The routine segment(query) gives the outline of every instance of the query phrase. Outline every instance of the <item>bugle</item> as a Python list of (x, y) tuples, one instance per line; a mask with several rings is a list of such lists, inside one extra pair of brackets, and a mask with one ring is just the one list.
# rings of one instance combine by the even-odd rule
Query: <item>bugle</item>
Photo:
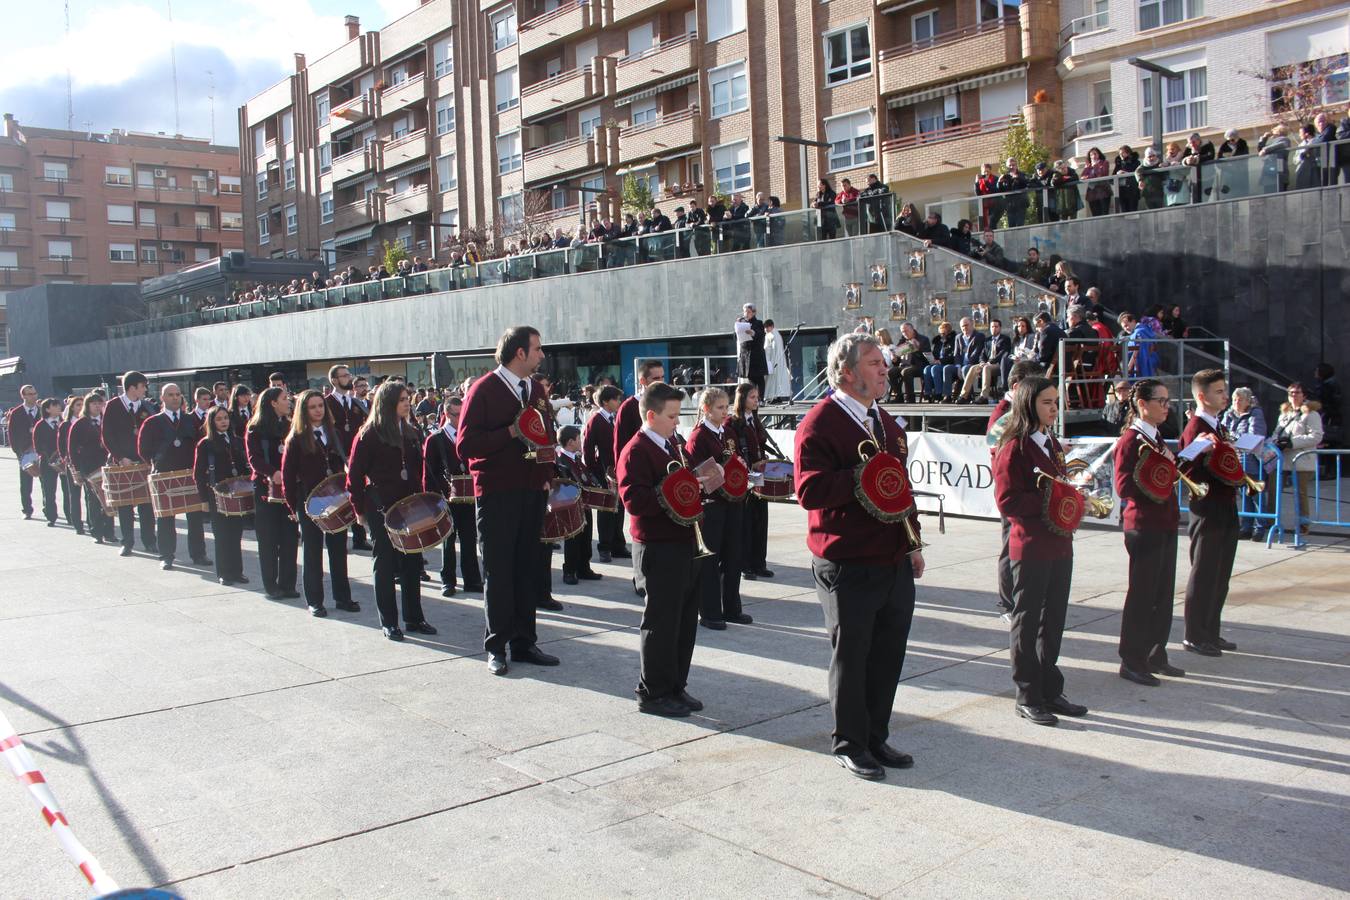
[(1177, 468), (1178, 482), (1185, 485), (1193, 498), (1204, 498), (1209, 493), (1209, 484), (1201, 482), (1196, 482), (1189, 478), (1179, 466)]
[[(699, 521), (695, 519), (691, 523), (694, 533), (696, 545), (696, 551), (695, 558), (706, 558), (714, 555), (711, 550), (707, 547), (702, 534)], [(689, 469), (683, 450), (677, 444), (673, 444), (681, 460), (677, 461), (673, 460), (668, 464), (667, 471), (668, 475), (682, 469)]]

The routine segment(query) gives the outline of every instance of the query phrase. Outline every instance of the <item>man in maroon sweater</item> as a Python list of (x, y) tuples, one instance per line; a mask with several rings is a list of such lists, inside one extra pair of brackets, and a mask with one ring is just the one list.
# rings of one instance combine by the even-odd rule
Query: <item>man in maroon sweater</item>
[[(32, 439), (33, 428), (41, 418), (41, 413), (37, 403), (37, 391), (33, 385), (25, 385), (20, 388), (21, 403), (8, 411), (6, 415), (6, 431), (10, 445), (17, 458), (21, 460), (24, 455), (33, 450)], [(25, 519), (31, 519), (34, 511), (32, 497), (33, 477), (21, 469), (19, 477), (21, 506)]]
[[(996, 455), (996, 450), (1010, 410), (1013, 391), (1025, 377), (1042, 375), (1044, 371), (1040, 364), (1032, 360), (1021, 360), (1012, 366), (1009, 373), (1007, 390), (994, 407), (986, 426), (986, 438), (992, 457)], [(1003, 620), (1011, 623), (1013, 580), (1012, 566), (1010, 554), (1010, 520), (1001, 514), (1001, 549), (997, 564), (998, 574), (998, 606)]]
[[(151, 413), (144, 399), (148, 386), (148, 380), (144, 374), (130, 370), (122, 376), (123, 394), (107, 402), (102, 420), (102, 439), (108, 454), (108, 465), (128, 465), (142, 461), (137, 448), (139, 428)], [(122, 556), (130, 556), (134, 545), (136, 519), (139, 519), (142, 543), (147, 552), (158, 554), (156, 531), (152, 507), (148, 503), (134, 507), (122, 507), (117, 511), (122, 538)]]
[[(331, 367), (328, 376), (332, 391), (324, 400), (334, 420), (335, 430), (342, 445), (344, 454), (349, 454), (356, 435), (368, 414), (365, 405), (355, 397), (353, 378), (348, 367), (340, 364)], [(365, 529), (357, 522), (351, 526), (353, 550), (372, 550)]]
[[(832, 645), (828, 690), (834, 715), (833, 752), (839, 764), (855, 776), (875, 781), (886, 777), (883, 767), (908, 768), (914, 760), (887, 743), (890, 716), (904, 659), (915, 602), (915, 579), (922, 576), (925, 564), (921, 549), (909, 541), (903, 523), (885, 523), (871, 515), (856, 498), (854, 469), (860, 463), (859, 443), (867, 440), (904, 462), (907, 458), (906, 436), (899, 423), (876, 404), (888, 390), (887, 367), (875, 337), (851, 332), (829, 348), (827, 373), (833, 393), (814, 406), (798, 427), (795, 488), (801, 506), (809, 512), (807, 545), (812, 555), (812, 568)], [(910, 519), (918, 537), (917, 516)]]
[(676, 388), (655, 382), (644, 390), (641, 402), (645, 425), (634, 435), (618, 457), (619, 496), (630, 517), (630, 530), (634, 543), (634, 569), (642, 574), (647, 586), (646, 601), (640, 629), (640, 678), (636, 692), (641, 712), (670, 717), (686, 717), (704, 706), (686, 690), (698, 624), (700, 559), (696, 557), (694, 527), (680, 524), (669, 516), (657, 498), (672, 461), (681, 463), (680, 439), (675, 435), (683, 393)]
[[(641, 397), (648, 386), (655, 383), (664, 383), (664, 364), (657, 360), (648, 360), (643, 363), (638, 372), (638, 387), (634, 395), (625, 399), (618, 409), (614, 430), (613, 458), (617, 460), (624, 449), (645, 422), (639, 409)], [(627, 557), (626, 553), (612, 555)]]
[[(1189, 522), (1191, 571), (1186, 588), (1184, 614), (1185, 628), (1183, 646), (1186, 650), (1206, 656), (1220, 656), (1224, 650), (1236, 650), (1236, 644), (1221, 638), (1220, 618), (1229, 587), (1239, 534), (1239, 523), (1236, 489), (1213, 474), (1206, 463), (1213, 449), (1204, 452), (1192, 463), (1181, 463), (1182, 468), (1193, 481), (1209, 484), (1205, 498), (1191, 496)], [(1179, 442), (1183, 450), (1198, 439), (1208, 437), (1212, 445), (1220, 440), (1218, 417), (1229, 405), (1229, 394), (1223, 369), (1207, 369), (1196, 373), (1192, 379), (1192, 391), (1198, 407), (1184, 429)]]
[[(587, 420), (582, 436), (582, 460), (599, 484), (608, 484), (608, 478), (615, 474), (617, 458), (615, 451), (615, 420), (623, 395), (615, 385), (604, 385), (597, 394), (599, 410)], [(597, 547), (600, 562), (611, 562), (615, 550), (621, 558), (630, 557), (622, 531), (623, 515), (621, 506), (618, 512), (599, 512), (596, 517)]]
[[(162, 411), (146, 419), (139, 429), (137, 450), (140, 458), (150, 463), (154, 473), (169, 472), (194, 469), (196, 444), (200, 434), (196, 415), (182, 410), (183, 396), (178, 384), (168, 383), (161, 388)], [(165, 516), (156, 518), (156, 537), (162, 568), (169, 571), (173, 568), (177, 545), (176, 516)], [(212, 564), (206, 556), (204, 533), (205, 512), (186, 513), (190, 556), (196, 565), (203, 566)]]
[(516, 418), (527, 404), (547, 413), (548, 399), (540, 383), (531, 377), (545, 359), (538, 330), (528, 326), (514, 326), (501, 336), (496, 350), (497, 368), (474, 382), (464, 398), (457, 447), (473, 476), (485, 582), (486, 633), (484, 641), (490, 673), (501, 676), (507, 672), (507, 650), (514, 661), (550, 666), (559, 664), (558, 658), (539, 650), (537, 643), (535, 603), (549, 587), (542, 582), (536, 561), (553, 464), (524, 456), (530, 449), (515, 427)]

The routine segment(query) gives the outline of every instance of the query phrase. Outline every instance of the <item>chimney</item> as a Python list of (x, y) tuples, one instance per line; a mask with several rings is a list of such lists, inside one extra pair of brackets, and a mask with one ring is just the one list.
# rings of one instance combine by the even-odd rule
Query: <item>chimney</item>
[(349, 41), (357, 38), (360, 32), (359, 17), (352, 15), (347, 15), (344, 20), (347, 32), (347, 38)]
[(8, 138), (16, 138), (18, 130), (18, 122), (11, 113), (5, 113), (3, 117), (4, 123), (4, 136)]
[(306, 66), (306, 56), (302, 53), (294, 53), (295, 71), (298, 73), (303, 72)]

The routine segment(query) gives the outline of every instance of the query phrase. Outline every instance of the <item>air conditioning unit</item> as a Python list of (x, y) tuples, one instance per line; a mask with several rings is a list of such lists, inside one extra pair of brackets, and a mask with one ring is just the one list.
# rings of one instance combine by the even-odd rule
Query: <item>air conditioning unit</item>
[(167, 178), (167, 170), (163, 168), (154, 168), (154, 177), (159, 178)]
[(173, 246), (172, 242), (166, 241), (161, 242), (160, 248), (164, 250), (172, 250)]

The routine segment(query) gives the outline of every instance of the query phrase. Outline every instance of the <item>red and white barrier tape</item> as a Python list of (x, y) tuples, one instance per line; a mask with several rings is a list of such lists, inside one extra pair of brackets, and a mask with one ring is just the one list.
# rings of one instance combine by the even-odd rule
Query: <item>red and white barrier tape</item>
[(36, 764), (35, 760), (5, 716), (0, 711), (0, 753), (20, 783), (26, 786), (31, 797), (62, 849), (75, 864), (88, 882), (96, 896), (118, 891), (119, 887), (75, 836), (52, 791)]

